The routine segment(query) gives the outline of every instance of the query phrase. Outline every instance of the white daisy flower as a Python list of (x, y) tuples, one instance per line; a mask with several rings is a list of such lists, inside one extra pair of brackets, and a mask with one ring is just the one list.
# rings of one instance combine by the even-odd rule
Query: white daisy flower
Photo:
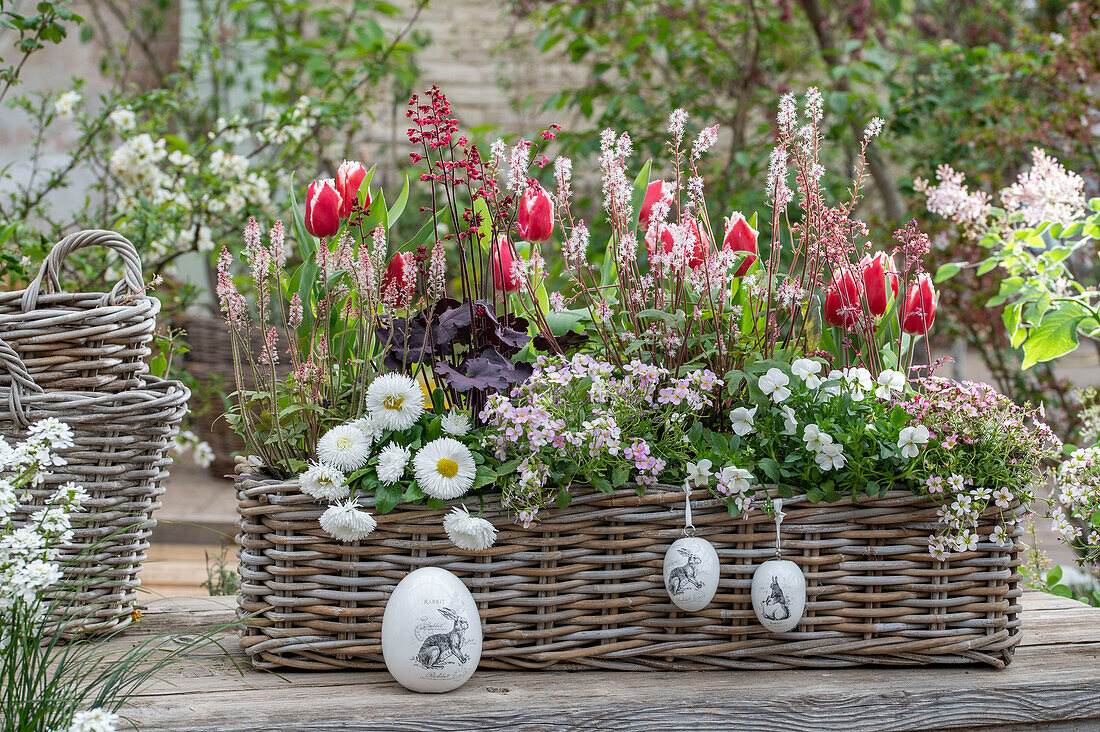
[(368, 441), (369, 444), (372, 444), (380, 439), (382, 435), (383, 429), (369, 412), (362, 417), (351, 422), (350, 425), (360, 430)]
[(704, 459), (696, 463), (687, 462), (687, 483), (693, 487), (705, 487), (709, 484), (711, 477), (712, 461), (708, 459)]
[(114, 732), (121, 721), (120, 715), (99, 708), (89, 710), (77, 711), (73, 716), (69, 727), (64, 729), (68, 732)]
[(879, 375), (876, 380), (877, 386), (875, 390), (875, 396), (881, 399), (885, 400), (890, 398), (893, 392), (900, 392), (904, 390), (906, 382), (905, 376), (902, 372), (885, 368)]
[(469, 416), (463, 412), (459, 411), (451, 411), (442, 417), (441, 422), (442, 429), (448, 434), (458, 437), (467, 435), (471, 427), (471, 422)]
[(412, 379), (404, 375), (390, 372), (377, 377), (366, 390), (366, 403), (375, 424), (383, 429), (399, 431), (410, 428), (417, 422), (424, 410), (424, 396), (420, 386)]
[(315, 498), (331, 501), (346, 498), (350, 493), (344, 473), (334, 467), (323, 464), (313, 464), (299, 478), (302, 493)]
[(789, 382), (789, 378), (782, 370), (773, 367), (768, 370), (766, 374), (760, 377), (758, 385), (765, 395), (770, 397), (774, 403), (781, 403), (791, 395), (791, 391), (788, 387)]
[(897, 444), (901, 451), (902, 456), (906, 458), (915, 458), (919, 453), (919, 447), (927, 443), (929, 436), (929, 431), (927, 427), (923, 425), (902, 428), (899, 434), (899, 439)]
[(457, 507), (444, 518), (443, 525), (448, 537), (457, 548), (470, 551), (479, 551), (490, 548), (495, 542), (497, 530), (491, 522), (482, 518), (470, 515), (465, 506)]
[(377, 474), (380, 481), (385, 484), (389, 485), (403, 478), (405, 470), (411, 456), (409, 449), (392, 442), (381, 450), (378, 461)]
[(320, 518), (320, 523), (323, 530), (338, 540), (348, 542), (360, 540), (372, 533), (377, 526), (377, 522), (371, 514), (358, 508), (355, 499), (350, 499), (345, 502), (332, 505), (326, 509)]
[(738, 407), (731, 411), (730, 416), (734, 433), (741, 436), (751, 433), (754, 429), (754, 418), (758, 408), (757, 406), (753, 406), (750, 410), (744, 407)]
[(346, 473), (356, 471), (365, 465), (370, 455), (370, 449), (371, 443), (362, 430), (350, 424), (345, 424), (333, 428), (324, 434), (318, 442), (317, 447), (318, 458), (324, 464), (332, 466)]
[(470, 450), (460, 442), (450, 437), (443, 437), (429, 443), (419, 450), (413, 461), (415, 475), (420, 487), (426, 495), (445, 500), (461, 497), (472, 486), (476, 472), (476, 467)]

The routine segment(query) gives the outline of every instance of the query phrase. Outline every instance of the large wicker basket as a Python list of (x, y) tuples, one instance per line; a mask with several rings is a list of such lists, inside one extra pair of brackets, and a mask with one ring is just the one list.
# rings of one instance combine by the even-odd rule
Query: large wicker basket
[[(60, 389), (89, 392), (118, 392), (141, 385), (141, 375), (148, 372), (147, 362), (160, 303), (145, 293), (140, 259), (133, 245), (118, 233), (102, 230), (87, 230), (70, 235), (54, 246), (44, 261), (37, 276), (24, 291), (0, 292), (0, 335), (18, 355), (25, 369), (42, 390)], [(109, 293), (62, 293), (60, 283), (62, 264), (69, 254), (86, 247), (106, 247), (118, 252), (122, 262), (123, 277)], [(11, 375), (0, 369), (0, 386), (10, 386)]]
[(1020, 640), (1019, 528), (1007, 548), (988, 543), (938, 562), (927, 551), (938, 508), (929, 501), (902, 489), (854, 503), (811, 504), (801, 495), (784, 502), (783, 553), (806, 573), (809, 600), (803, 621), (791, 633), (773, 634), (756, 622), (749, 590), (754, 568), (774, 556), (775, 524), (758, 510), (746, 519), (730, 518), (724, 504), (699, 491), (693, 497), (694, 525), (716, 548), (721, 561), (720, 589), (708, 608), (688, 614), (672, 605), (663, 586), (662, 561), (667, 547), (681, 535), (684, 493), (678, 488), (650, 488), (641, 498), (631, 489), (612, 494), (579, 491), (568, 508), (547, 510), (528, 530), (513, 524), (495, 499), (488, 499), (482, 514), (501, 529), (494, 547), (481, 553), (456, 550), (444, 534), (441, 512), (404, 504), (387, 515), (375, 514), (377, 529), (362, 542), (345, 544), (328, 537), (318, 525), (324, 506), (299, 492), (297, 483), (250, 476), (250, 465), (238, 462), (240, 611), (248, 620), (240, 642), (255, 666), (309, 669), (384, 668), (379, 632), (385, 603), (398, 582), (416, 567), (441, 566), (460, 576), (478, 603), (485, 631), (481, 667), (504, 669), (587, 668), (635, 670), (820, 667), (878, 664), (983, 663), (1003, 668)]

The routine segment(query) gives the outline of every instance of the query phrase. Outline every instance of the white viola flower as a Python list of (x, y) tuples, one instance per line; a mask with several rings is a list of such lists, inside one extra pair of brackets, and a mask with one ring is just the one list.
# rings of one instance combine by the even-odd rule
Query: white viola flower
[(485, 519), (471, 515), (465, 506), (456, 507), (444, 518), (443, 525), (448, 537), (457, 548), (470, 551), (480, 551), (490, 548), (495, 542), (497, 530), (492, 523)]
[(739, 436), (744, 436), (754, 431), (754, 417), (759, 407), (754, 406), (750, 409), (743, 407), (738, 407), (732, 410), (730, 416), (734, 433)]
[(377, 526), (377, 522), (371, 514), (358, 508), (355, 498), (329, 506), (320, 517), (320, 523), (323, 530), (336, 539), (346, 542), (357, 541), (371, 534)]
[(430, 442), (418, 451), (413, 461), (414, 473), (420, 487), (426, 495), (437, 498), (447, 500), (461, 497), (472, 486), (476, 473), (476, 465), (469, 449), (459, 441), (448, 437), (443, 437)]
[(380, 451), (378, 461), (377, 472), (378, 478), (383, 484), (390, 485), (403, 478), (408, 463), (412, 455), (408, 448), (391, 442)]
[(88, 710), (78, 711), (73, 715), (72, 720), (68, 728), (64, 728), (66, 732), (115, 732), (117, 727), (121, 720), (119, 715), (99, 708)]
[(471, 422), (469, 416), (465, 413), (460, 411), (452, 410), (441, 418), (441, 424), (443, 431), (450, 435), (458, 437), (465, 436), (469, 431), (471, 427)]
[(392, 372), (378, 376), (366, 390), (366, 405), (376, 425), (383, 429), (399, 431), (409, 429), (418, 421), (424, 410), (424, 394), (419, 384), (407, 376)]
[(792, 365), (792, 373), (796, 376), (803, 380), (808, 388), (815, 389), (822, 384), (822, 380), (819, 375), (824, 365), (819, 361), (802, 358), (794, 361)]
[(793, 408), (787, 405), (780, 406), (780, 409), (784, 418), (784, 431), (789, 435), (796, 435), (798, 431), (798, 427), (797, 416)]
[(833, 439), (831, 435), (821, 430), (819, 426), (815, 423), (811, 423), (806, 425), (803, 438), (808, 450), (815, 453), (821, 452), (827, 446), (833, 444)]
[(905, 375), (899, 371), (888, 369), (884, 369), (879, 375), (876, 380), (877, 386), (875, 390), (875, 396), (881, 399), (886, 400), (890, 398), (893, 393), (903, 391), (906, 383)]
[(323, 464), (313, 464), (299, 478), (302, 493), (318, 499), (331, 501), (346, 498), (350, 493), (344, 473), (332, 466)]
[(317, 454), (320, 461), (324, 464), (332, 466), (346, 473), (356, 471), (365, 465), (370, 455), (371, 442), (361, 430), (350, 423), (332, 428), (321, 437), (317, 444)]
[(835, 469), (842, 469), (846, 463), (846, 457), (843, 455), (842, 446), (838, 444), (832, 443), (824, 445), (822, 449), (816, 453), (815, 459), (820, 469), (827, 471)]
[(776, 403), (781, 403), (791, 395), (791, 391), (787, 387), (789, 383), (789, 377), (782, 370), (773, 367), (767, 371), (765, 375), (761, 376), (758, 382), (759, 388)]
[(697, 463), (687, 462), (687, 482), (689, 486), (702, 488), (707, 486), (710, 482), (713, 464), (711, 460), (707, 459), (702, 459)]
[(862, 401), (865, 397), (867, 392), (871, 390), (874, 384), (871, 378), (870, 370), (860, 367), (845, 369), (843, 372), (843, 378), (849, 389), (852, 396), (855, 401)]
[(745, 469), (734, 466), (726, 466), (721, 470), (720, 480), (722, 484), (726, 486), (728, 490), (739, 494), (747, 492), (750, 489), (753, 476), (751, 472)]
[(901, 450), (902, 456), (909, 459), (917, 457), (920, 446), (926, 444), (929, 438), (929, 431), (927, 427), (923, 425), (904, 427), (899, 434), (898, 446)]

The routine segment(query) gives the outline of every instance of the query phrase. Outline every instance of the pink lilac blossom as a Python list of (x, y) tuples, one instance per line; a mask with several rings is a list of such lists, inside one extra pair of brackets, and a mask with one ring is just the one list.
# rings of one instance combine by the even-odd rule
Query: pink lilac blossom
[(1037, 147), (1032, 152), (1032, 168), (1019, 175), (1016, 183), (1001, 191), (1001, 198), (1007, 212), (1019, 212), (1027, 226), (1036, 226), (1047, 221), (1067, 223), (1078, 217), (1085, 209), (1084, 180), (1074, 172), (1068, 171), (1055, 159)]
[(914, 190), (925, 194), (927, 199), (926, 208), (931, 212), (962, 225), (974, 225), (985, 221), (991, 212), (991, 199), (989, 195), (980, 191), (971, 192), (965, 183), (965, 174), (955, 171), (949, 164), (942, 164), (937, 168), (936, 178), (939, 182), (933, 185), (923, 178), (914, 179)]

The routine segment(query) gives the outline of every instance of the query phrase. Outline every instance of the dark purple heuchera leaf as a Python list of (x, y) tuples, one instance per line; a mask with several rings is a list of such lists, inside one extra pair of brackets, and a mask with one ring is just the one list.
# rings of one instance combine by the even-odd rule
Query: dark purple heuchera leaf
[(435, 374), (447, 381), (458, 393), (465, 393), (472, 390), (490, 390), (505, 391), (512, 386), (525, 380), (530, 376), (532, 370), (530, 365), (526, 363), (513, 364), (494, 347), (488, 346), (477, 356), (467, 357), (457, 369), (442, 361), (435, 363)]
[[(573, 331), (569, 331), (560, 336), (555, 336), (555, 340), (559, 348), (566, 354), (571, 353), (578, 349), (588, 341), (588, 335), (585, 333), (578, 333)], [(552, 347), (548, 340), (541, 334), (535, 336), (532, 342), (535, 348), (545, 351), (551, 351)]]

